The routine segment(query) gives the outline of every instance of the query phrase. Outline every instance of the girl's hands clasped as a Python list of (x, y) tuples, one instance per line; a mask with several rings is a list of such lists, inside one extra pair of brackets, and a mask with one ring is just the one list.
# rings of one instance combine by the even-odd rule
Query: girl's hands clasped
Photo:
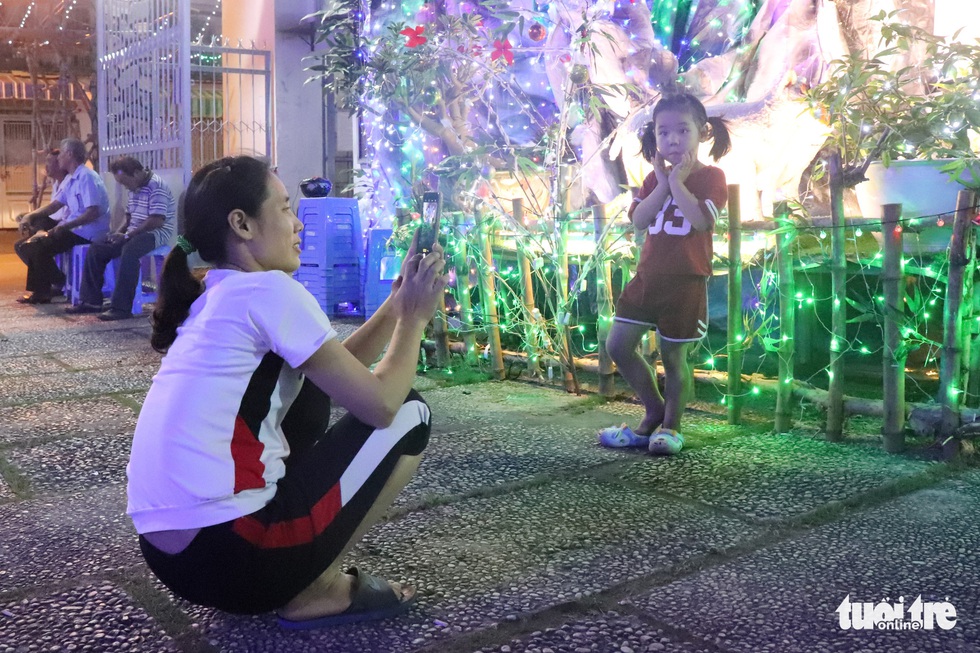
[(677, 164), (672, 167), (669, 173), (669, 182), (683, 184), (694, 169), (696, 162), (696, 158), (689, 153), (686, 153)]

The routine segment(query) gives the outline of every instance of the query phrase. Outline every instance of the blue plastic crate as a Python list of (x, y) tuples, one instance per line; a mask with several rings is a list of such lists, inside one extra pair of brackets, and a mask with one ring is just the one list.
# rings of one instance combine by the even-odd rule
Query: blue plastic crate
[(338, 264), (359, 263), (363, 252), (363, 246), (357, 202), (350, 198), (301, 198), (296, 213), (305, 226), (300, 234), (301, 242), (301, 260), (307, 263), (329, 267)]
[(332, 268), (310, 267), (302, 267), (294, 274), (294, 278), (306, 288), (316, 299), (328, 316), (363, 314), (362, 288), (360, 280), (359, 264), (333, 266)]
[(364, 311), (365, 317), (371, 317), (390, 294), (392, 284), (399, 274), (401, 266), (401, 256), (397, 250), (389, 246), (392, 230), (377, 228), (368, 231), (368, 246), (366, 263), (365, 267), (366, 271), (364, 283)]
[(331, 316), (357, 314), (363, 311), (363, 286), (361, 264), (363, 257), (363, 246), (357, 202), (353, 199), (328, 197), (324, 198), (302, 198), (297, 208), (297, 215), (304, 225), (301, 235), (301, 267), (293, 276), (314, 295), (326, 314)]

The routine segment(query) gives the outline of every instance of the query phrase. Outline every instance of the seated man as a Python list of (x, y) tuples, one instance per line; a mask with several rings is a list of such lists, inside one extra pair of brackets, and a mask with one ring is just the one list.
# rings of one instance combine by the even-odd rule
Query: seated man
[[(74, 314), (99, 312), (100, 319), (109, 321), (130, 318), (140, 272), (140, 259), (156, 248), (170, 243), (176, 232), (176, 203), (170, 190), (163, 180), (133, 157), (123, 156), (108, 165), (117, 182), (129, 191), (125, 223), (119, 231), (105, 235), (93, 241), (86, 254), (80, 294), (81, 304), (66, 308), (66, 313)], [(102, 311), (102, 290), (107, 263), (118, 257), (116, 277), (109, 310)]]
[[(18, 227), (22, 240), (15, 244), (15, 250), (20, 256), (20, 249), (18, 245), (34, 236), (40, 232), (47, 232), (68, 216), (69, 212), (67, 207), (63, 207), (49, 216), (25, 213), (17, 216)], [(51, 198), (55, 197), (67, 174), (66, 170), (62, 168), (58, 161), (60, 150), (56, 148), (45, 151), (45, 180), (39, 187), (35, 187), (34, 195), (31, 202), (39, 201), (47, 184), (47, 180), (51, 182)], [(26, 219), (28, 215), (34, 215), (31, 220)]]
[[(49, 204), (25, 215), (22, 220), (32, 229), (41, 229), (27, 240), (18, 243), (16, 251), (28, 268), (26, 289), (31, 293), (19, 299), (21, 303), (40, 304), (50, 303), (54, 288), (65, 282), (64, 275), (55, 262), (55, 255), (69, 251), (75, 246), (89, 243), (109, 230), (109, 202), (105, 187), (99, 175), (85, 165), (87, 158), (85, 146), (79, 139), (68, 138), (61, 142), (58, 164), (68, 173)], [(68, 216), (56, 224), (48, 219), (64, 207), (68, 207)]]

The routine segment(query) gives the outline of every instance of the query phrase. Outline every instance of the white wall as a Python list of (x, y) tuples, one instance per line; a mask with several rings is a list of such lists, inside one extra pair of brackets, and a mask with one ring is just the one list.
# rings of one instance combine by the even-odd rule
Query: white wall
[[(314, 82), (306, 83), (311, 74), (304, 69), (311, 63), (305, 59), (311, 52), (309, 31), (302, 35), (301, 19), (321, 8), (321, 0), (292, 0), (288, 2), (279, 1), (275, 7), (276, 26), (274, 72), (274, 118), (276, 138), (274, 145), (279, 174), (293, 199), (299, 197), (298, 182), (306, 178), (324, 174), (324, 140), (323, 103), (320, 84)], [(352, 123), (345, 113), (337, 117), (338, 132), (337, 151), (353, 150)]]
[[(231, 154), (248, 154), (275, 158), (273, 153), (265, 151), (265, 134), (251, 126), (263, 124), (267, 111), (267, 103), (271, 101), (257, 76), (233, 74), (222, 75), (224, 99), (225, 122), (232, 125), (239, 125), (242, 129), (224, 129), (224, 152)], [(272, 50), (272, 66), (276, 64), (275, 41), (274, 0), (222, 0), (221, 28), (223, 37), (234, 45), (240, 43), (242, 47)], [(232, 54), (225, 54), (223, 64), (229, 67), (240, 67), (249, 59)], [(276, 135), (273, 129), (272, 138)]]

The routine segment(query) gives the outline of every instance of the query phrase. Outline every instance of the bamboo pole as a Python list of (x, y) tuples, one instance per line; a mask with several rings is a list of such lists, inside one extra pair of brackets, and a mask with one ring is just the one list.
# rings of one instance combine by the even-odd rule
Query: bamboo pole
[(796, 300), (792, 250), (796, 235), (795, 227), (789, 217), (789, 207), (784, 201), (776, 207), (774, 216), (778, 225), (777, 246), (777, 265), (779, 290), (780, 340), (778, 348), (778, 375), (777, 400), (775, 418), (775, 432), (780, 433), (788, 431), (792, 425), (792, 405), (795, 345), (794, 341)]
[(606, 343), (612, 321), (613, 307), (610, 264), (606, 258), (604, 235), (608, 220), (605, 210), (605, 206), (600, 204), (592, 207), (594, 223), (594, 236), (596, 244), (595, 255), (600, 262), (596, 269), (597, 291), (597, 333), (599, 360), (599, 392), (602, 396), (609, 397), (615, 395), (615, 366), (606, 348)]
[(728, 274), (727, 353), (727, 416), (729, 424), (740, 424), (742, 403), (742, 366), (744, 347), (742, 300), (741, 220), (740, 209), (740, 187), (736, 185), (728, 185), (728, 212), (729, 220), (728, 235), (729, 239), (728, 246), (729, 269)]
[[(623, 268), (623, 278), (621, 288), (624, 288), (631, 278), (631, 273), (635, 273), (637, 264), (641, 254), (647, 234), (647, 229), (639, 230), (634, 225), (633, 229), (634, 245), (634, 256), (629, 264), (624, 263)], [(655, 335), (655, 331), (647, 331), (642, 338), (640, 346), (641, 355), (649, 361), (654, 369), (656, 366), (656, 361), (659, 357), (659, 342)]]
[[(432, 319), (433, 333), (433, 339), (436, 344), (435, 355), (435, 367), (440, 368), (447, 368), (450, 364), (448, 321), (446, 309), (445, 294), (444, 292), (438, 303), (437, 309)], [(436, 237), (438, 240), (438, 231)]]
[(882, 281), (884, 298), (884, 330), (883, 385), (884, 415), (882, 431), (884, 446), (887, 452), (900, 452), (904, 447), (905, 398), (905, 370), (906, 354), (903, 347), (902, 323), (904, 319), (904, 297), (902, 208), (900, 204), (888, 204), (883, 206), (882, 231), (884, 243), (884, 257), (882, 269)]
[(970, 194), (970, 204), (963, 208), (968, 212), (966, 229), (964, 236), (964, 248), (967, 258), (967, 262), (964, 271), (963, 293), (964, 303), (961, 314), (961, 329), (964, 350), (961, 359), (963, 363), (960, 368), (963, 376), (960, 387), (964, 390), (961, 396), (961, 406), (974, 406), (975, 404), (968, 402), (969, 396), (967, 390), (973, 381), (980, 376), (976, 368), (970, 365), (973, 358), (973, 348), (977, 345), (974, 341), (973, 334), (977, 325), (977, 317), (976, 306), (973, 301), (975, 283), (977, 268), (976, 248), (977, 244), (977, 231), (972, 228), (976, 215), (977, 191), (973, 190)]
[(453, 218), (454, 232), (456, 236), (456, 253), (453, 261), (456, 279), (457, 298), (460, 308), (460, 325), (464, 346), (464, 359), (469, 364), (475, 364), (477, 360), (476, 345), (476, 338), (471, 301), (470, 270), (470, 263), (468, 253), (468, 243), (460, 228), (461, 213), (455, 213)]
[(564, 387), (567, 392), (579, 394), (580, 390), (570, 347), (571, 335), (569, 326), (568, 301), (569, 266), (567, 250), (568, 228), (568, 220), (556, 217), (555, 228), (557, 233), (556, 254), (557, 263), (556, 270), (556, 284), (558, 288), (558, 306), (563, 309), (556, 316), (556, 329), (560, 334), (560, 350)]
[(829, 177), (831, 200), (832, 238), (831, 262), (832, 296), (832, 330), (830, 346), (829, 380), (827, 414), (825, 435), (829, 441), (836, 442), (843, 438), (843, 425), (844, 421), (843, 396), (844, 375), (843, 370), (843, 345), (846, 341), (846, 275), (843, 195), (845, 185), (840, 153), (835, 151), (829, 158)]
[(444, 368), (449, 367), (450, 360), (449, 345), (449, 339), (445, 299), (443, 295), (438, 304), (437, 309), (432, 319), (432, 329), (434, 342), (436, 343), (434, 368)]
[[(435, 357), (435, 367), (440, 368), (446, 368), (450, 366), (449, 336), (448, 321), (445, 299), (445, 294), (444, 292), (438, 303), (437, 309), (432, 319), (433, 331), (433, 338), (436, 344)], [(435, 226), (435, 242), (439, 242), (439, 238), (441, 223)]]
[(973, 257), (970, 208), (973, 203), (973, 194), (968, 190), (958, 192), (957, 205), (949, 253), (949, 270), (944, 309), (944, 334), (941, 363), (939, 400), (943, 408), (939, 437), (943, 452), (947, 457), (956, 452), (956, 446), (951, 437), (961, 424), (960, 413), (964, 390), (962, 363), (966, 352), (968, 361), (968, 343), (966, 331), (963, 327), (963, 319), (966, 313), (963, 301), (966, 283), (965, 272), (972, 267), (970, 263)]
[(480, 212), (476, 212), (476, 228), (483, 257), (483, 265), (478, 266), (484, 317), (489, 342), (492, 374), (496, 380), (503, 380), (505, 376), (500, 336), (499, 315), (497, 309), (497, 301), (493, 269), (492, 242), (491, 234), (487, 233), (488, 223)]
[[(966, 405), (975, 408), (980, 406), (980, 321), (980, 294), (972, 293), (971, 309), (972, 319), (968, 319), (966, 325), (970, 334), (970, 352), (968, 358), (968, 369), (978, 371), (969, 375), (967, 386)], [(972, 264), (975, 270), (976, 266), (975, 258)]]
[[(541, 373), (539, 361), (540, 342), (538, 336), (539, 323), (535, 316), (540, 314), (536, 311), (531, 262), (520, 242), (516, 246), (518, 264), (521, 271), (521, 285), (526, 327), (525, 336), (526, 347), (528, 354), (528, 373), (532, 376), (539, 377)], [(523, 230), (526, 226), (522, 198), (514, 198), (513, 203), (513, 218), (516, 224)]]

